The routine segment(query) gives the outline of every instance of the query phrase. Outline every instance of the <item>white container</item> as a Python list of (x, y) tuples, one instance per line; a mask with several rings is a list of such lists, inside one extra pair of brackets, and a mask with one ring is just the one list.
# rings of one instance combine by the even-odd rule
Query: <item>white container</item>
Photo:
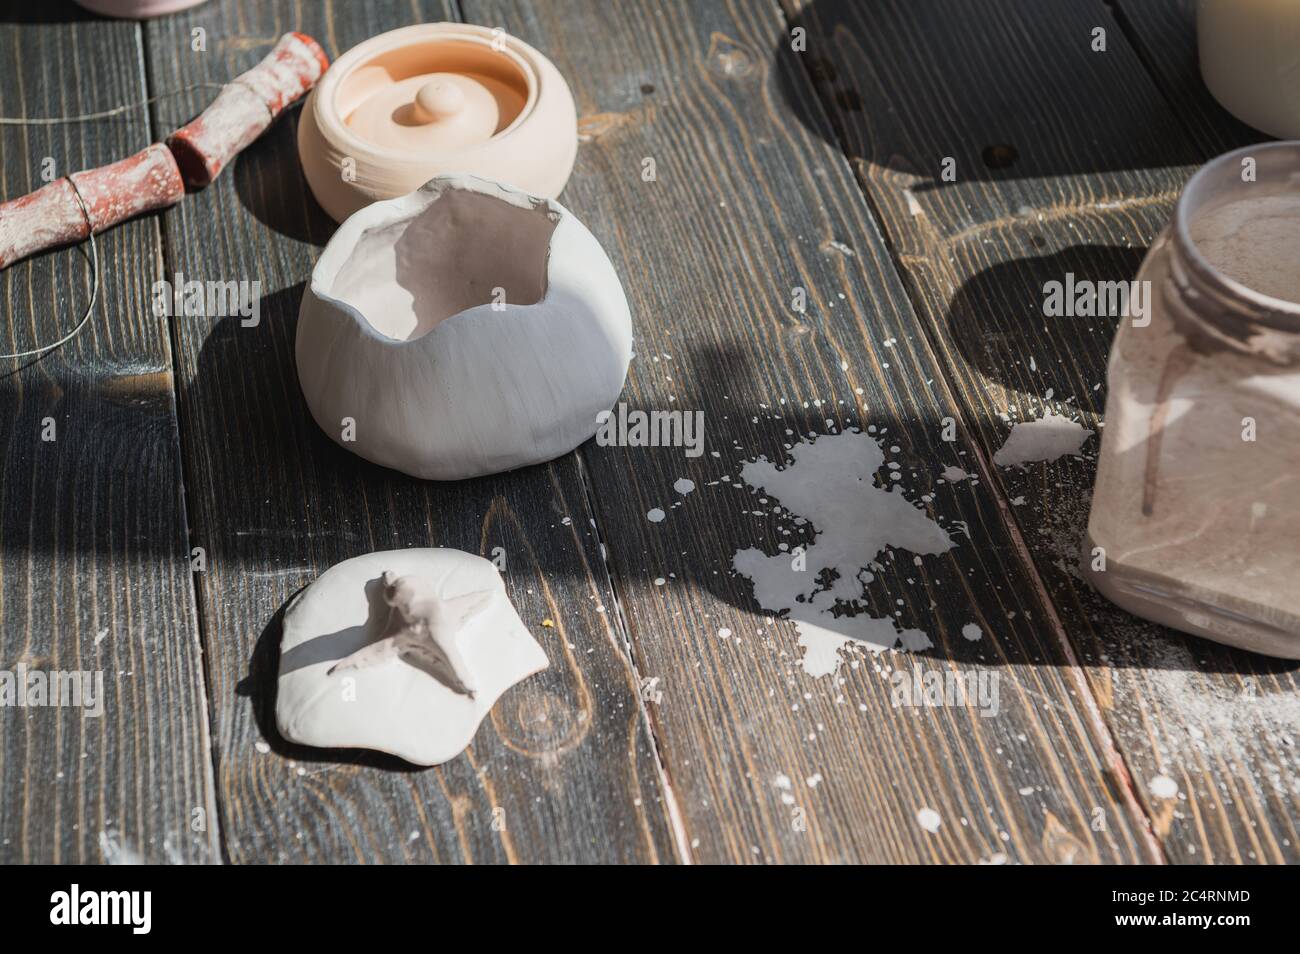
[(1205, 83), (1220, 104), (1240, 120), (1268, 134), (1285, 139), (1300, 139), (1300, 0), (1198, 0), (1197, 25), (1200, 66)]
[(470, 174), (437, 177), (409, 195), (368, 205), (345, 221), (319, 258), (302, 301), (296, 339), (297, 369), (307, 404), (320, 427), (343, 447), (371, 461), (425, 479), (454, 480), (541, 463), (568, 452), (598, 432), (598, 414), (614, 406), (622, 389), (631, 356), (632, 330), (628, 304), (614, 267), (594, 236), (561, 204)]

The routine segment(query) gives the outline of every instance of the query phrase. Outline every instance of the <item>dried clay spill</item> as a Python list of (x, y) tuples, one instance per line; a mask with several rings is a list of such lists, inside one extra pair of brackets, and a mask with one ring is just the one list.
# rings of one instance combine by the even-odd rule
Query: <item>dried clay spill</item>
[(1077, 455), (1085, 442), (1094, 432), (1069, 418), (1048, 411), (1041, 419), (1025, 422), (1018, 422), (1014, 424), (1003, 446), (995, 453), (993, 460), (996, 465), (1005, 467), (1022, 465), (1029, 462), (1050, 461), (1066, 455)]
[(865, 586), (875, 578), (871, 568), (888, 547), (918, 554), (940, 554), (955, 546), (944, 529), (897, 491), (876, 487), (875, 474), (885, 462), (884, 452), (870, 436), (859, 431), (845, 431), (795, 445), (789, 452), (790, 461), (783, 469), (763, 458), (744, 464), (740, 477), (753, 489), (777, 500), (791, 518), (811, 524), (816, 536), (800, 553), (792, 551), (770, 555), (752, 547), (735, 553), (733, 568), (752, 582), (756, 600), (768, 613), (785, 613), (796, 625), (804, 670), (814, 677), (834, 674), (841, 663), (841, 652), (851, 641), (875, 652), (900, 646), (917, 651), (933, 645), (924, 631), (898, 628), (890, 617), (877, 618), (866, 613)]

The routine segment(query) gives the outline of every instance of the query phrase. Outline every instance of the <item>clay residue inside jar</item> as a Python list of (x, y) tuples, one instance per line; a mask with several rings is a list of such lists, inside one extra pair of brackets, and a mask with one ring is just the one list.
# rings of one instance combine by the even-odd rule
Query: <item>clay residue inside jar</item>
[(1265, 191), (1259, 195), (1229, 200), (1197, 212), (1188, 227), (1194, 244), (1207, 261), (1229, 277), (1257, 293), (1300, 304), (1300, 195), (1293, 191)]
[(379, 334), (405, 342), (419, 338), (450, 317), (477, 306), (498, 304), (505, 307), (536, 304), (546, 295), (549, 248), (557, 219), (545, 205), (534, 207), (516, 205), (493, 196), (450, 188), (414, 217), (365, 231), (331, 285), (330, 295), (356, 308)]

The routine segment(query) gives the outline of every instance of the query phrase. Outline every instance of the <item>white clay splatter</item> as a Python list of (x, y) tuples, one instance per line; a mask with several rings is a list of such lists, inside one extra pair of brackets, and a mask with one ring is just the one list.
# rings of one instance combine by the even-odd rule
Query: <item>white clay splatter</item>
[(981, 639), (983, 634), (980, 626), (974, 623), (968, 623), (962, 626), (961, 634), (967, 641), (977, 641)]
[(653, 508), (646, 513), (647, 519), (651, 522), (657, 523), (665, 520), (665, 511), (659, 508)]
[(692, 480), (685, 478), (680, 478), (674, 482), (674, 489), (680, 494), (684, 496), (695, 490), (696, 485)]
[(661, 704), (663, 699), (663, 690), (659, 688), (661, 677), (643, 677), (641, 680), (641, 698), (648, 703)]
[(1155, 776), (1150, 780), (1149, 787), (1152, 794), (1158, 798), (1167, 799), (1171, 799), (1176, 797), (1178, 793), (1178, 786), (1175, 780), (1165, 775), (1161, 774)]
[(921, 827), (928, 832), (933, 833), (937, 832), (943, 822), (938, 812), (931, 808), (927, 807), (923, 807), (916, 812), (916, 820)]
[(971, 475), (961, 468), (949, 464), (944, 470), (941, 475), (943, 479), (950, 483), (956, 483), (968, 479)]
[(841, 661), (840, 650), (851, 640), (847, 636), (809, 624), (795, 623), (799, 634), (798, 643), (803, 651), (801, 662), (806, 673), (815, 678), (830, 675), (838, 670)]
[(1094, 432), (1069, 418), (1048, 411), (1045, 416), (1037, 420), (1014, 424), (1003, 446), (994, 455), (994, 463), (1003, 467), (1020, 465), (1032, 461), (1051, 461), (1067, 454), (1078, 454), (1083, 444)]
[[(791, 462), (782, 470), (764, 458), (744, 464), (740, 477), (754, 489), (777, 500), (796, 522), (811, 523), (817, 537), (797, 558), (786, 552), (770, 556), (754, 547), (735, 553), (733, 568), (752, 582), (756, 600), (767, 612), (786, 613), (796, 624), (804, 671), (815, 678), (835, 673), (841, 661), (840, 651), (852, 640), (878, 652), (900, 644), (913, 652), (933, 645), (925, 632), (914, 629), (899, 631), (891, 618), (875, 618), (865, 614), (864, 583), (872, 579), (868, 567), (890, 546), (920, 554), (942, 554), (954, 545), (946, 532), (898, 491), (878, 488), (873, 475), (884, 462), (884, 453), (872, 437), (857, 431), (848, 431), (795, 445), (790, 452)], [(819, 579), (829, 569), (835, 579), (827, 586)], [(836, 605), (857, 615), (834, 615)]]
[(103, 861), (107, 865), (143, 865), (143, 860), (140, 855), (124, 842), (120, 833), (117, 829), (100, 830), (98, 837), (98, 842)]

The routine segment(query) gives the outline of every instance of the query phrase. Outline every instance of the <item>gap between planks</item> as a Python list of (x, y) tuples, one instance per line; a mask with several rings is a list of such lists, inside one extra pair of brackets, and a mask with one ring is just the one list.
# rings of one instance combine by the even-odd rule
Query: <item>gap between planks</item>
[(597, 551), (601, 559), (601, 569), (608, 585), (613, 606), (615, 627), (622, 641), (636, 686), (637, 705), (645, 724), (674, 841), (681, 861), (685, 864), (694, 864), (690, 841), (666, 762), (662, 756), (661, 731), (656, 719), (652, 716), (643, 691), (643, 678), (623, 608), (623, 603), (619, 588), (610, 569), (605, 537), (598, 520), (594, 490), (588, 478), (585, 452), (580, 445), (574, 452), (589, 522), (596, 534)]
[[(211, 836), (207, 840), (216, 847), (218, 863), (227, 864), (230, 859), (217, 791), (217, 745), (212, 733), (212, 677), (208, 670), (208, 656), (204, 639), (203, 615), (200, 611), (199, 585), (192, 568), (185, 578), (190, 586), (190, 632), (199, 656), (199, 701), (202, 718), (198, 727), (209, 757), (204, 762), (204, 781), (207, 786), (208, 802), (204, 807)], [(186, 479), (180, 404), (177, 399), (178, 369), (175, 359), (179, 342), (175, 330), (175, 316), (165, 315), (168, 366), (171, 370), (169, 395), (172, 400), (172, 419), (175, 425), (175, 450), (181, 507), (181, 524), (185, 529), (186, 559), (191, 559), (193, 538), (190, 531), (190, 483)], [(155, 142), (157, 135), (153, 118), (153, 70), (149, 69), (149, 37), (143, 21), (135, 22), (135, 51), (139, 58), (140, 87), (144, 89), (144, 127), (150, 142)], [(157, 254), (156, 264), (164, 275), (168, 270), (173, 251), (159, 214), (152, 214), (151, 221)]]

